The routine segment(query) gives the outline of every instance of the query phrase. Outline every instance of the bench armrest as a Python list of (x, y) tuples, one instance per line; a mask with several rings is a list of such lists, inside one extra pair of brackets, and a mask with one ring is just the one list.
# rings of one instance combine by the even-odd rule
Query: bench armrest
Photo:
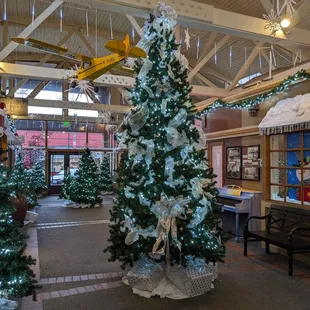
[(268, 215), (262, 216), (254, 216), (248, 217), (246, 221), (245, 220), (244, 228), (247, 229), (248, 229), (248, 224), (250, 220), (255, 219), (263, 220), (268, 218), (270, 217), (270, 213), (266, 214)]
[(310, 227), (296, 227), (290, 231), (288, 239), (289, 239), (289, 242), (293, 241), (292, 240), (293, 234), (298, 231), (310, 231)]

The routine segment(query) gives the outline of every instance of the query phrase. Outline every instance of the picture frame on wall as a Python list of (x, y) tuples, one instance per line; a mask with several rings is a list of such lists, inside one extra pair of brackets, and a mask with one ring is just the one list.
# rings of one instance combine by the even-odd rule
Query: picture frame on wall
[(243, 146), (242, 149), (242, 178), (243, 180), (254, 181), (260, 181), (260, 146), (258, 145), (254, 145), (252, 146)]
[(242, 162), (241, 153), (241, 147), (227, 147), (226, 152), (226, 178), (229, 179), (241, 179), (241, 160)]

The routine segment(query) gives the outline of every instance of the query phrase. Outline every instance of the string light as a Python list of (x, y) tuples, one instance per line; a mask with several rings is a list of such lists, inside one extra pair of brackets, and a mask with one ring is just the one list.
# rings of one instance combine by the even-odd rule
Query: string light
[(196, 58), (198, 61), (199, 57), (199, 53), (200, 43), (200, 38), (198, 35), (197, 40), (197, 47)]
[(132, 36), (132, 40), (134, 43), (135, 39), (135, 30), (133, 26), (132, 27), (132, 32), (131, 30)]
[(34, 22), (35, 16), (35, 0), (33, 0), (32, 9), (32, 13), (31, 11), (32, 17), (32, 27)]
[(230, 68), (232, 65), (232, 46), (230, 46), (229, 54), (230, 64)]
[(215, 41), (214, 46), (214, 63), (217, 64), (217, 45)]
[(113, 27), (112, 20), (112, 16), (110, 13), (109, 17), (110, 27), (110, 37), (113, 41), (114, 36), (113, 38)]
[(6, 21), (7, 19), (7, 0), (4, 0), (4, 7), (3, 16), (3, 20)]
[(86, 34), (88, 38), (89, 36), (89, 13), (87, 9), (86, 11)]
[(64, 31), (63, 30), (63, 8), (61, 4), (59, 13), (60, 15), (59, 14), (60, 17), (60, 32)]

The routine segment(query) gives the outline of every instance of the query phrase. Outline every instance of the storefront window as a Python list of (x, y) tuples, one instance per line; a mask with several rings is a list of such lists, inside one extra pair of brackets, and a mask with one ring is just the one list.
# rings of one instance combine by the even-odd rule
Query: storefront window
[(45, 146), (45, 123), (44, 121), (32, 120), (16, 120), (15, 123), (19, 137), (22, 142), (22, 147), (25, 148), (44, 148)]
[(300, 132), (277, 135), (270, 136), (270, 181), (271, 199), (296, 204), (301, 204), (310, 205), (310, 131), (303, 132)]
[(53, 121), (48, 121), (48, 125), (47, 144), (49, 149), (84, 149), (86, 146), (86, 124), (82, 123)]

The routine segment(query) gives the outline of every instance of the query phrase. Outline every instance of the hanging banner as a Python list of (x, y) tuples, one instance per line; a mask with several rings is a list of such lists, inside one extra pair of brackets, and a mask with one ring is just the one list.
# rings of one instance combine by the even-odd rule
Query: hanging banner
[(4, 102), (6, 106), (6, 112), (4, 112), (8, 115), (23, 116), (28, 116), (28, 101), (27, 99), (15, 98), (3, 98), (2, 102)]

